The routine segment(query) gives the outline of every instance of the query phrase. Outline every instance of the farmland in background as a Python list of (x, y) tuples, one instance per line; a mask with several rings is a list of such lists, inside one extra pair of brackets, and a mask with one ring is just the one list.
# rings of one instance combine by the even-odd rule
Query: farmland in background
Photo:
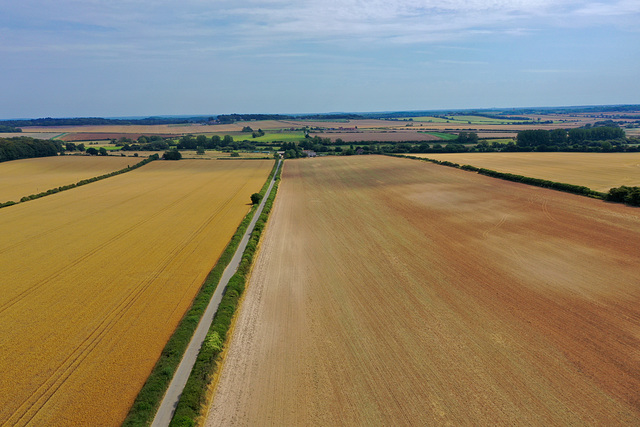
[[(24, 135), (40, 135), (44, 138), (54, 136), (63, 141), (83, 141), (117, 139), (124, 137), (134, 140), (141, 135), (159, 135), (165, 137), (179, 137), (187, 134), (212, 136), (232, 135), (236, 141), (248, 140), (260, 143), (268, 143), (274, 141), (294, 141), (304, 138), (304, 131), (333, 140), (340, 138), (347, 142), (368, 141), (428, 141), (422, 132), (439, 132), (456, 133), (462, 131), (476, 132), (480, 137), (513, 137), (519, 131), (529, 129), (541, 129), (572, 128), (593, 125), (611, 120), (626, 128), (629, 135), (637, 135), (639, 111), (603, 111), (579, 112), (572, 111), (543, 113), (528, 112), (509, 114), (490, 112), (486, 114), (454, 112), (409, 117), (402, 114), (395, 117), (377, 118), (340, 119), (332, 120), (296, 119), (239, 121), (232, 123), (216, 124), (209, 122), (174, 125), (94, 125), (72, 126), (23, 126)], [(261, 128), (265, 133), (264, 137), (252, 138), (251, 133), (241, 132), (247, 126), (256, 131)]]
[(462, 165), (467, 164), (477, 167), (536, 178), (577, 185), (585, 186), (597, 191), (606, 192), (612, 187), (627, 186), (640, 186), (640, 153), (541, 153), (456, 153), (412, 154), (413, 156), (431, 158), (442, 161), (449, 161)]
[(131, 172), (30, 202), (0, 210), (0, 265), (4, 265), (2, 291), (0, 295), (0, 329), (2, 333), (0, 362), (0, 425), (119, 425), (195, 294), (250, 207), (250, 194), (260, 190), (272, 167), (274, 161), (206, 161), (182, 160), (177, 162), (157, 161)]
[(638, 366), (640, 295), (637, 267), (640, 263), (640, 213), (637, 209), (492, 178), (419, 161), (371, 156), (357, 156), (287, 161), (278, 196), (239, 316), (210, 411), (207, 425), (585, 425), (637, 425), (640, 421), (640, 370)]
[(25, 159), (0, 163), (0, 202), (13, 201), (18, 201), (21, 197), (45, 191), (62, 186), (76, 183), (81, 180), (95, 177), (132, 166), (143, 159), (134, 159), (110, 156), (95, 157), (91, 156), (58, 156), (52, 157)]

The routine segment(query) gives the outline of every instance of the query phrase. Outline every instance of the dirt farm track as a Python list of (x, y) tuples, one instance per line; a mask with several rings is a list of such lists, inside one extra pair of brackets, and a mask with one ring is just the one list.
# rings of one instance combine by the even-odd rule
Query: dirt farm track
[(370, 156), (287, 160), (278, 195), (211, 404), (206, 425), (640, 425), (640, 210), (577, 196), (491, 178), (415, 160)]

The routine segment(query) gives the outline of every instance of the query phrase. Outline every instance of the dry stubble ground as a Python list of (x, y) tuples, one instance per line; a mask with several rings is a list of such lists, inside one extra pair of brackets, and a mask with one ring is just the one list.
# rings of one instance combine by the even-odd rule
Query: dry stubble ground
[(568, 425), (572, 424), (633, 425), (640, 423), (640, 284), (637, 267), (640, 263), (640, 210), (505, 181), (418, 161), (368, 156), (287, 161), (283, 179), (208, 417), (207, 425)]
[(120, 425), (166, 343), (207, 275), (250, 207), (249, 195), (261, 189), (274, 161), (238, 161), (234, 162), (182, 160), (178, 162), (157, 161), (131, 172), (26, 203), (2, 209), (0, 213), (0, 266), (2, 273), (0, 288), (0, 425), (69, 426), (95, 426)]

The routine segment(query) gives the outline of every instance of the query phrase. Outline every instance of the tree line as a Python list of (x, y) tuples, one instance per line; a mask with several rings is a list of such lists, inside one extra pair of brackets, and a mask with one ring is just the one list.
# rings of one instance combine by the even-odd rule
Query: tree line
[(0, 125), (0, 133), (18, 133), (22, 132), (22, 129), (6, 125)]
[(213, 117), (170, 118), (149, 117), (140, 119), (112, 119), (95, 117), (81, 118), (54, 118), (49, 117), (45, 118), (30, 119), (14, 120), (4, 120), (0, 121), (0, 125), (14, 127), (43, 126), (67, 126), (90, 125), (153, 125), (176, 124), (201, 123), (213, 120)]
[(0, 138), (0, 162), (21, 159), (39, 157), (54, 156), (63, 151), (62, 145), (58, 141), (36, 139), (28, 137), (14, 137), (12, 138)]

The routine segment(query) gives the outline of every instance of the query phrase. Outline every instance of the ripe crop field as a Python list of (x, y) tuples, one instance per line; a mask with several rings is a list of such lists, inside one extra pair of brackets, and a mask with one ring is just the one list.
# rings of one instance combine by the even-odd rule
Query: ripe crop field
[(157, 161), (131, 172), (30, 202), (0, 210), (0, 263), (3, 274), (0, 296), (0, 328), (2, 335), (0, 359), (0, 425), (56, 425), (117, 426), (121, 424), (167, 341), (240, 222), (249, 209), (250, 194), (259, 191), (273, 166), (273, 161), (208, 161), (182, 160), (177, 162)]
[(449, 161), (463, 165), (468, 164), (474, 166), (531, 177), (572, 184), (585, 186), (597, 191), (606, 192), (611, 188), (623, 185), (632, 186), (640, 186), (640, 153), (470, 153), (445, 153), (441, 154), (415, 154), (416, 157), (425, 157), (443, 161)]
[(25, 159), (0, 163), (0, 202), (20, 200), (21, 197), (45, 191), (62, 186), (76, 183), (81, 180), (91, 178), (126, 168), (128, 166), (132, 166), (142, 160), (110, 156), (95, 157), (91, 156), (58, 156), (52, 157)]
[(640, 320), (640, 213), (638, 209), (492, 178), (415, 160), (364, 156), (286, 161), (279, 192), (239, 315), (208, 416), (207, 425), (636, 425), (640, 424), (640, 337), (638, 325)]

